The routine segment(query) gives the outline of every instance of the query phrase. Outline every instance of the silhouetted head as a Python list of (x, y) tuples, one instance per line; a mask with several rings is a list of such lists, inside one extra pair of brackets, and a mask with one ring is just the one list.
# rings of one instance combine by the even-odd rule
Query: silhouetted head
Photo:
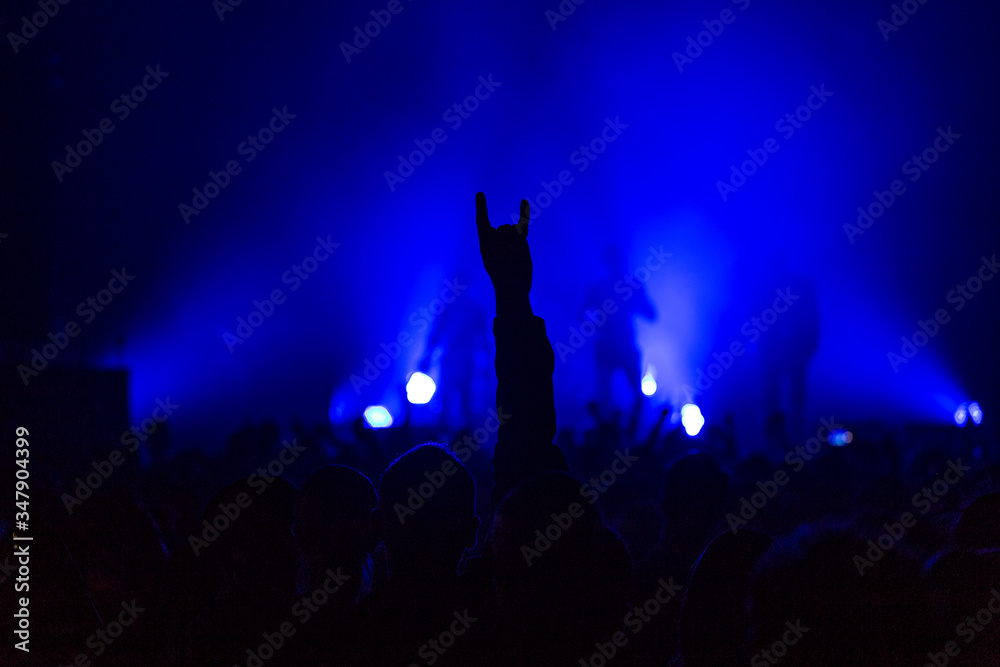
[(858, 665), (921, 664), (921, 647), (927, 635), (926, 595), (917, 565), (903, 555), (901, 547), (878, 552), (865, 540), (845, 530), (817, 530), (807, 525), (794, 536), (776, 543), (761, 559), (751, 588), (753, 601), (749, 657), (767, 649), (772, 656), (777, 654), (772, 647), (783, 642), (781, 665)]
[(202, 541), (193, 547), (201, 557), (207, 558), (221, 578), (225, 589), (233, 593), (233, 600), (258, 593), (264, 596), (275, 597), (293, 593), (298, 563), (298, 553), (292, 532), (293, 508), (296, 488), (284, 478), (265, 478), (254, 476), (254, 481), (244, 479), (224, 487), (209, 503), (204, 514), (204, 522), (196, 533)]
[(476, 491), (474, 479), (468, 469), (445, 447), (436, 443), (428, 443), (413, 448), (394, 460), (385, 471), (380, 482), (377, 509), (372, 516), (377, 539), (384, 540), (390, 579), (418, 577), (430, 579), (429, 574), (439, 575), (455, 573), (465, 549), (475, 547), (479, 521), (476, 511)]
[(367, 570), (368, 554), (375, 549), (371, 528), (371, 511), (377, 507), (378, 497), (369, 478), (353, 468), (340, 465), (328, 465), (320, 468), (308, 478), (299, 490), (295, 501), (293, 529), (298, 546), (309, 567), (311, 582), (322, 581), (328, 568), (343, 568), (352, 577), (348, 581), (361, 588), (362, 571)]
[(96, 598), (119, 600), (152, 580), (166, 561), (167, 554), (156, 525), (147, 510), (122, 493), (109, 496), (99, 496), (91, 498), (75, 509), (74, 514), (67, 523), (67, 546), (71, 551), (91, 595)]
[(703, 538), (706, 531), (723, 517), (728, 505), (729, 477), (710, 454), (696, 453), (684, 457), (675, 462), (667, 472), (663, 504), (663, 510), (669, 532), (676, 535), (678, 533)]
[(742, 530), (737, 533), (725, 532), (716, 537), (703, 552), (692, 573), (686, 594), (679, 627), (681, 651), (685, 667), (706, 667), (743, 662), (744, 641), (749, 621), (746, 604), (749, 591), (751, 574), (758, 560), (771, 546), (773, 540), (765, 534), (749, 530)]
[(545, 471), (510, 492), (497, 507), (492, 534), (495, 585), (501, 623), (538, 636), (569, 639), (621, 622), (624, 594), (632, 578), (630, 558), (621, 540), (605, 527), (599, 511), (580, 491), (580, 482), (564, 473)]

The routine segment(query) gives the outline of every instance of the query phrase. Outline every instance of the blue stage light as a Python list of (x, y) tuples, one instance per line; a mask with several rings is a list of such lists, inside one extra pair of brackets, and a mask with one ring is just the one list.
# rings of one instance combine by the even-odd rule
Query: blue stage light
[(646, 374), (641, 381), (641, 390), (644, 395), (651, 396), (657, 391), (657, 384), (654, 378), (650, 374)]
[(968, 406), (964, 403), (957, 407), (954, 413), (954, 420), (957, 425), (964, 428), (968, 418)]
[(687, 434), (692, 437), (698, 435), (703, 426), (705, 421), (700, 409), (697, 405), (688, 403), (681, 408), (681, 422)]
[(842, 429), (837, 429), (832, 431), (831, 431), (828, 437), (828, 442), (833, 446), (841, 447), (851, 443), (853, 440), (853, 434), (851, 431)]
[(380, 405), (366, 407), (363, 414), (365, 420), (370, 427), (374, 429), (382, 428), (386, 428), (392, 425), (393, 421), (392, 417), (386, 408)]
[(407, 398), (410, 403), (421, 405), (428, 403), (432, 398), (436, 390), (436, 385), (433, 379), (429, 376), (421, 372), (414, 372), (410, 377), (406, 386)]
[(972, 402), (968, 408), (968, 414), (972, 421), (977, 425), (981, 424), (982, 420), (982, 411), (980, 405), (976, 402)]

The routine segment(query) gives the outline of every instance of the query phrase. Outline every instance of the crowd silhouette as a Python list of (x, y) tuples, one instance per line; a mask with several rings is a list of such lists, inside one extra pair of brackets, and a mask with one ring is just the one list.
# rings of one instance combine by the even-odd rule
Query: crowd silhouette
[[(827, 444), (798, 470), (785, 465), (785, 451), (751, 443), (742, 459), (729, 431), (711, 425), (697, 442), (667, 424), (666, 411), (651, 432), (639, 435), (601, 402), (592, 403), (593, 429), (557, 428), (553, 383), (556, 362), (543, 320), (532, 311), (528, 202), (521, 201), (520, 222), (493, 228), (482, 192), (475, 209), (480, 253), (496, 295), (496, 411), (503, 414), (494, 443), (459, 456), (452, 447), (434, 442), (416, 443), (409, 427), (376, 436), (358, 424), (351, 442), (323, 427), (295, 429), (302, 455), (286, 467), (305, 478), (297, 487), (283, 476), (246, 477), (282, 449), (274, 426), (248, 427), (233, 436), (224, 454), (214, 459), (198, 451), (128, 472), (68, 514), (56, 491), (37, 501), (47, 516), (36, 521), (32, 612), (41, 622), (30, 656), (4, 647), (6, 665), (400, 665), (590, 665), (999, 665), (1000, 657), (1000, 496), (995, 443), (941, 442), (917, 456), (893, 438), (857, 439), (847, 448)], [(123, 603), (141, 611), (117, 637), (90, 639), (118, 619)], [(934, 502), (917, 502), (928, 487)], [(222, 488), (208, 500), (199, 490)]]

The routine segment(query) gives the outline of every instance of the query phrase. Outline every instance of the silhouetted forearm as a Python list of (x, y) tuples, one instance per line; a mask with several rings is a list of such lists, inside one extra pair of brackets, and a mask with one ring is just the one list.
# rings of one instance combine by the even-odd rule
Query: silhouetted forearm
[(498, 315), (494, 321), (494, 334), (496, 342), (497, 407), (503, 418), (494, 455), (494, 488), (490, 502), (494, 508), (506, 493), (536, 472), (553, 469), (566, 471), (568, 467), (561, 451), (553, 442), (556, 431), (553, 385), (554, 353), (546, 334), (544, 320), (534, 315), (526, 300), (515, 306), (498, 302)]

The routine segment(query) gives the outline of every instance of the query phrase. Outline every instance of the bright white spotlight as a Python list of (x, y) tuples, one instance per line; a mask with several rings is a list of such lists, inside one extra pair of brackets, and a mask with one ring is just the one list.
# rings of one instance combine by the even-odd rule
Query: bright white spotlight
[(384, 406), (378, 405), (373, 405), (366, 408), (363, 414), (365, 420), (372, 429), (386, 428), (392, 425), (393, 420), (389, 412)]
[(968, 410), (969, 416), (973, 422), (977, 425), (981, 424), (982, 420), (982, 411), (980, 406), (978, 402), (974, 402), (969, 405)]
[(688, 403), (681, 408), (681, 422), (687, 434), (692, 437), (698, 435), (703, 426), (705, 421), (700, 409), (697, 405)]
[(641, 390), (644, 395), (651, 396), (657, 391), (657, 384), (654, 378), (650, 374), (646, 374), (641, 381)]
[(436, 385), (431, 377), (421, 372), (414, 372), (410, 377), (406, 386), (407, 398), (410, 403), (420, 405), (427, 404), (433, 396), (436, 390)]
[(967, 405), (964, 403), (957, 407), (954, 413), (954, 420), (957, 425), (964, 428), (968, 418), (968, 410)]

